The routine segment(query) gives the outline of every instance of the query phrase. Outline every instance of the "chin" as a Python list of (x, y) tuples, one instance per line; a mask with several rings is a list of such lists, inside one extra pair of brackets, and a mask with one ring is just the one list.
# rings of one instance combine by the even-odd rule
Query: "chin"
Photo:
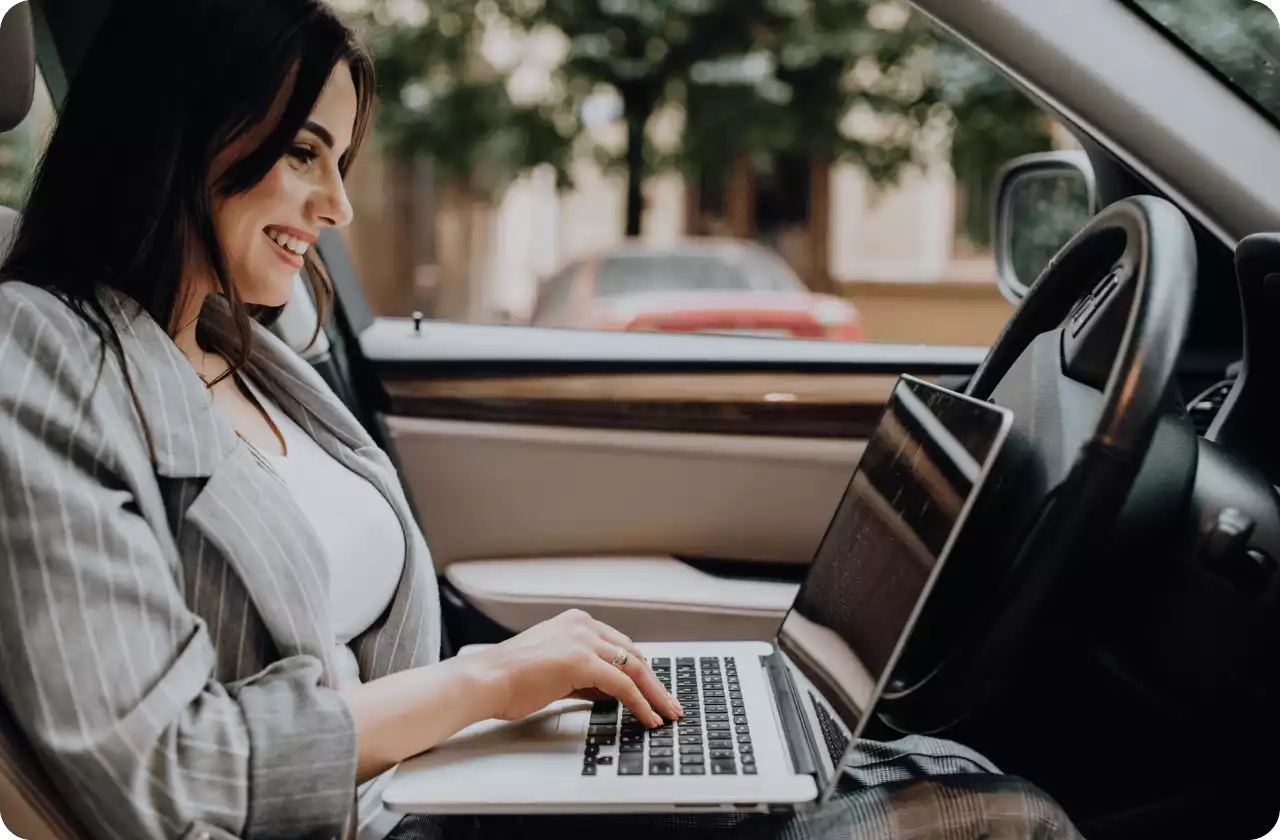
[(270, 307), (281, 307), (287, 304), (291, 298), (294, 288), (294, 272), (280, 273), (275, 272), (267, 276), (259, 275), (257, 281), (248, 288), (241, 290), (242, 299), (247, 303)]

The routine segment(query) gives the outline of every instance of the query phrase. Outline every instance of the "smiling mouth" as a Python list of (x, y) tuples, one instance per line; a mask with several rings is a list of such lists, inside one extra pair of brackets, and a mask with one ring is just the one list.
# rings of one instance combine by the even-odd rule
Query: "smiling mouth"
[(310, 243), (297, 238), (273, 226), (270, 226), (264, 229), (264, 233), (272, 242), (291, 255), (298, 257), (304, 256), (310, 247)]

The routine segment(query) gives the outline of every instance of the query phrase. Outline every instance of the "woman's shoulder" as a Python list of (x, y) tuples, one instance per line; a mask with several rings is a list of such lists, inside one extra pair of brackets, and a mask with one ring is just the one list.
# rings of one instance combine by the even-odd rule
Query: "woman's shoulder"
[(97, 335), (87, 321), (72, 309), (69, 304), (49, 289), (23, 281), (7, 280), (0, 283), (0, 335), (4, 336), (8, 351), (2, 354), (7, 359), (10, 353), (29, 354), (34, 352), (49, 351), (77, 353), (99, 343)]
[(54, 292), (35, 284), (13, 280), (0, 281), (0, 389), (0, 395), (32, 397), (50, 391), (81, 394), (91, 390), (100, 369), (102, 341), (90, 323)]

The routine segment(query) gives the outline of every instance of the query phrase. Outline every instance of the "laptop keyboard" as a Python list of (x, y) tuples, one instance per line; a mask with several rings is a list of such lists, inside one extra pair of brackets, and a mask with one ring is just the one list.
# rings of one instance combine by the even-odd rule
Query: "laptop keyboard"
[(584, 754), (583, 776), (595, 776), (615, 770), (617, 776), (728, 775), (754, 775), (758, 772), (734, 657), (675, 658), (657, 658), (650, 662), (660, 681), (676, 696), (686, 712), (682, 720), (649, 730), (615, 700), (599, 701), (593, 706)]
[(840, 767), (849, 744), (849, 739), (835, 722), (825, 707), (812, 692), (810, 692), (811, 702), (815, 710), (821, 732), (833, 766)]

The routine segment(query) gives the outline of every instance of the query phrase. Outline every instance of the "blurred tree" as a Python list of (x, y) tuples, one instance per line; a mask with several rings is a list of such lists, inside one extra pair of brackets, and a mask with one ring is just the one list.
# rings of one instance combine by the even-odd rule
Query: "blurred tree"
[[(895, 0), (365, 0), (363, 18), (377, 62), (381, 92), (380, 130), (394, 156), (428, 156), (442, 173), (486, 190), (497, 190), (522, 171), (545, 162), (555, 166), (562, 184), (568, 183), (572, 148), (583, 132), (583, 110), (604, 91), (616, 95), (627, 130), (622, 154), (602, 156), (627, 175), (626, 234), (639, 234), (643, 212), (643, 184), (649, 175), (675, 165), (712, 183), (723, 180), (736, 159), (785, 152), (862, 166), (876, 184), (892, 183), (908, 165), (938, 158), (951, 138), (951, 160), (968, 196), (967, 229), (975, 242), (986, 242), (986, 192), (996, 168), (1011, 156), (1049, 147), (1048, 124), (1041, 112), (983, 62), (941, 38), (926, 21)], [(511, 96), (513, 66), (499, 67), (484, 60), (482, 46), (491, 38), (557, 31), (565, 41), (564, 61), (548, 69), (553, 83), (533, 102), (517, 104)], [(651, 118), (668, 105), (682, 109), (686, 123), (679, 148), (658, 151), (646, 142)]]
[(546, 163), (554, 165), (562, 182), (567, 182), (571, 145), (580, 128), (572, 119), (565, 120), (552, 103), (517, 104), (508, 91), (509, 75), (485, 61), (481, 50), (485, 38), (504, 29), (509, 20), (493, 0), (368, 0), (358, 4), (358, 19), (373, 55), (378, 82), (377, 128), (385, 149), (396, 160), (430, 159), (438, 175), (486, 195), (496, 194), (527, 169)]

